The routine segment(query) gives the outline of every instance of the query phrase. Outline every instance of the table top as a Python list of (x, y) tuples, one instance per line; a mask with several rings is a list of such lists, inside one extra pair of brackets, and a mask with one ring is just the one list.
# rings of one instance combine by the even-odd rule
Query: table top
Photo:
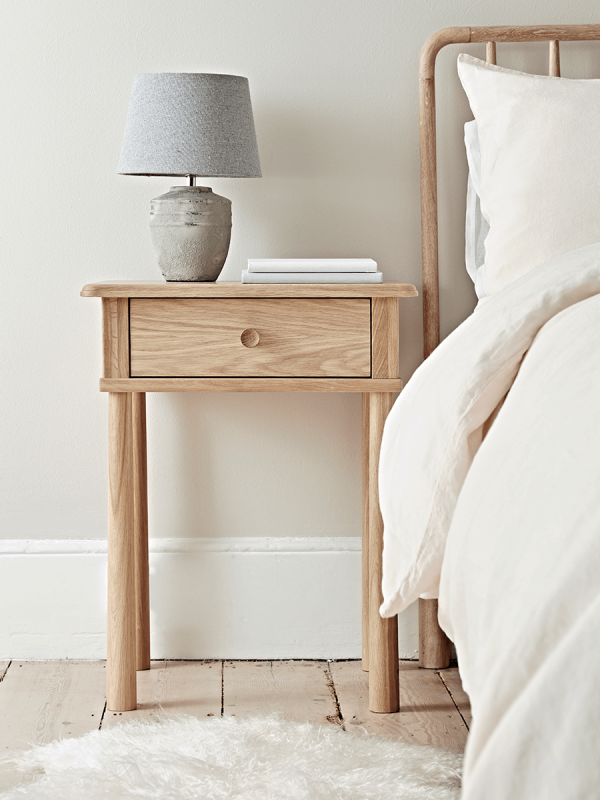
[(392, 282), (385, 282), (378, 284), (244, 284), (240, 282), (168, 282), (159, 280), (150, 282), (116, 281), (86, 284), (80, 294), (85, 297), (124, 298), (177, 298), (246, 297), (281, 298), (290, 297), (297, 298), (308, 297), (312, 298), (347, 297), (375, 298), (380, 297), (418, 297), (418, 290), (411, 284)]

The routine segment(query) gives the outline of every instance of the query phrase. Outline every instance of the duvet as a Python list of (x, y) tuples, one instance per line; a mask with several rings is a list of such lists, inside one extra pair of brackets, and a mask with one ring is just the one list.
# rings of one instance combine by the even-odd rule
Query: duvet
[(600, 323), (600, 243), (567, 254), (536, 268), (477, 308), (473, 315), (445, 340), (408, 383), (386, 422), (380, 465), (380, 495), (384, 525), (384, 617), (398, 612), (419, 596), (439, 597), (440, 624), (455, 644), (464, 685), (472, 701), (473, 722), (466, 750), (463, 790), (464, 800), (568, 800), (600, 797)]

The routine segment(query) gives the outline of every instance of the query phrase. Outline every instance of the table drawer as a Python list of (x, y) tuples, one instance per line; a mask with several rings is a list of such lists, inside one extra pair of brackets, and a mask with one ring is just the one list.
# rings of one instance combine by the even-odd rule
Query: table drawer
[(177, 299), (130, 299), (130, 375), (134, 377), (371, 377), (371, 302), (369, 298), (336, 299), (332, 298), (264, 299), (241, 298)]

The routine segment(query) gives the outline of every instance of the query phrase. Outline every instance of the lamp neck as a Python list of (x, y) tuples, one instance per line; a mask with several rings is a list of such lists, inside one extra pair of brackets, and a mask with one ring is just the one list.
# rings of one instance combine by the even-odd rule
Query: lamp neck
[(196, 186), (196, 176), (190, 174), (187, 176), (188, 180), (187, 186)]

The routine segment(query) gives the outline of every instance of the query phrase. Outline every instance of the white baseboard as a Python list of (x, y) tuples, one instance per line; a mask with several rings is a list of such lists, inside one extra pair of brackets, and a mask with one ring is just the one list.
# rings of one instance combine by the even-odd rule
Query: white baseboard
[[(152, 659), (191, 659), (359, 658), (361, 653), (360, 540), (356, 538), (237, 538), (221, 539), (152, 539), (150, 545)], [(4, 540), (0, 544), (0, 659), (103, 659), (106, 655), (106, 540)], [(399, 649), (401, 658), (415, 658), (418, 654), (417, 607), (411, 607), (399, 617)]]

